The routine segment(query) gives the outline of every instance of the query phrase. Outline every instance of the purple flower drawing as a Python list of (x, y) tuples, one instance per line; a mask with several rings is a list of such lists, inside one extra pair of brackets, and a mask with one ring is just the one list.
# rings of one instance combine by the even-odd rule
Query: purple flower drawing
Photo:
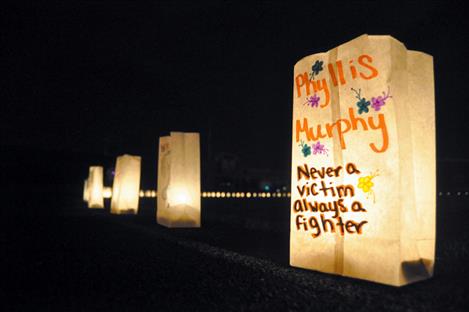
[(324, 144), (321, 144), (319, 140), (317, 143), (313, 144), (312, 143), (313, 155), (322, 154), (326, 154), (324, 155), (328, 156), (328, 149), (325, 148)]
[(307, 97), (307, 102), (304, 104), (310, 105), (312, 107), (318, 107), (319, 105), (320, 97), (315, 93), (313, 96)]
[(372, 101), (371, 107), (376, 111), (380, 111), (381, 107), (385, 105), (385, 101), (389, 98), (393, 98), (392, 97), (389, 92), (389, 87), (388, 90), (387, 94), (384, 92), (383, 91), (383, 96), (373, 97), (371, 99), (371, 103)]

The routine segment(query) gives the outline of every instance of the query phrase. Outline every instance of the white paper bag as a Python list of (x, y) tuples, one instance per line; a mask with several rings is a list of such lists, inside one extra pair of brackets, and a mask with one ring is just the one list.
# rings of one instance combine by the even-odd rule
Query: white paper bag
[(86, 179), (84, 180), (83, 195), (83, 200), (84, 202), (88, 202), (89, 195), (88, 180)]
[(139, 196), (141, 165), (141, 156), (124, 155), (117, 157), (112, 193), (111, 208), (111, 213), (116, 214), (136, 214), (138, 210)]
[(160, 137), (159, 146), (158, 177), (157, 221), (160, 224), (169, 227), (200, 227), (200, 211), (201, 207), (200, 190), (200, 154), (199, 133), (193, 133), (171, 132), (170, 136)]
[(433, 273), (435, 246), (436, 177), (433, 63), (431, 56), (420, 52), (410, 51), (400, 42), (389, 36), (373, 36), (363, 35), (325, 53), (314, 54), (301, 59), (294, 67), (292, 162), (290, 262), (293, 266), (364, 279), (381, 283), (398, 286), (431, 277)]
[(104, 208), (103, 191), (103, 166), (90, 166), (89, 171), (89, 176), (87, 181), (88, 193), (88, 208)]

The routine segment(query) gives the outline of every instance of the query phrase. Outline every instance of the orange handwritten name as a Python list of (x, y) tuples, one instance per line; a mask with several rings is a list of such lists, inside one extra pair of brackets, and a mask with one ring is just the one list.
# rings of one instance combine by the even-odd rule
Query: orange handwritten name
[(345, 134), (350, 131), (363, 130), (363, 131), (376, 130), (380, 130), (381, 132), (382, 141), (380, 145), (373, 143), (368, 144), (374, 152), (379, 153), (385, 152), (388, 148), (389, 144), (389, 138), (386, 124), (384, 114), (381, 113), (376, 115), (377, 119), (376, 122), (373, 116), (369, 116), (367, 119), (358, 117), (355, 116), (353, 108), (348, 108), (349, 118), (347, 119), (342, 118), (332, 123), (327, 123), (323, 125), (317, 125), (309, 128), (308, 119), (303, 117), (303, 120), (296, 120), (295, 125), (295, 130), (296, 142), (300, 142), (302, 133), (307, 141), (316, 141), (322, 138), (330, 138), (335, 136), (339, 138), (340, 145), (342, 150), (346, 149)]
[[(304, 93), (306, 97), (314, 93), (323, 92), (323, 96), (321, 96), (322, 101), (320, 103), (320, 107), (324, 108), (330, 103), (330, 87), (326, 78), (315, 80), (309, 79), (308, 73), (306, 72), (300, 74), (295, 77), (295, 82), (297, 97), (301, 97)], [(354, 60), (349, 60), (349, 64), (348, 68), (352, 81), (358, 78), (366, 80), (372, 79), (378, 76), (378, 70), (372, 65), (373, 59), (370, 55), (364, 54), (359, 56), (357, 60), (359, 67), (357, 68), (354, 64)], [(334, 63), (329, 63), (327, 66), (327, 70), (334, 87), (347, 84), (346, 76), (344, 70), (344, 66), (342, 60), (339, 60)]]

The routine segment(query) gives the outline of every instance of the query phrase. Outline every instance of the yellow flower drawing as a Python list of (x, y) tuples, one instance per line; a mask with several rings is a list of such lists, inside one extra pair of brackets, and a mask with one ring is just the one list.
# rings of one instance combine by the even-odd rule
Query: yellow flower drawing
[(368, 176), (364, 177), (360, 177), (359, 180), (358, 187), (362, 189), (365, 193), (367, 193), (371, 191), (374, 184), (371, 180), (372, 180), (372, 176)]
[(378, 171), (376, 171), (376, 172), (364, 177), (360, 177), (358, 180), (358, 188), (362, 189), (363, 192), (367, 194), (367, 200), (371, 195), (373, 198), (373, 202), (375, 202), (375, 195), (373, 189), (374, 184), (372, 181), (375, 177), (379, 175)]

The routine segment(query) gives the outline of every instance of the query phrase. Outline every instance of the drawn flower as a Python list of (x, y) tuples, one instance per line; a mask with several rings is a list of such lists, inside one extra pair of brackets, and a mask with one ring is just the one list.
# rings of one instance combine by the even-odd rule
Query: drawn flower
[(317, 107), (319, 106), (319, 102), (320, 98), (315, 92), (314, 95), (308, 98), (307, 96), (307, 103), (306, 101), (305, 105), (306, 103), (312, 107)]
[(369, 110), (368, 106), (370, 106), (370, 101), (366, 101), (366, 100), (367, 99), (363, 98), (358, 102), (356, 104), (358, 107), (358, 113), (361, 114), (364, 112), (367, 113), (369, 112)]
[(315, 75), (318, 75), (323, 69), (323, 61), (316, 60), (316, 61), (312, 67), (312, 72), (310, 74), (310, 79), (312, 79), (314, 80)]
[(358, 179), (358, 188), (362, 190), (367, 196), (367, 200), (371, 195), (373, 198), (373, 202), (375, 202), (375, 194), (373, 190), (374, 183), (372, 181), (375, 177), (379, 175), (379, 171), (374, 172), (376, 173), (371, 173), (371, 174), (367, 176), (361, 177)]
[(363, 190), (363, 192), (367, 193), (371, 191), (374, 184), (372, 181), (372, 177), (371, 176), (367, 176), (365, 177), (361, 177), (359, 178), (358, 187), (359, 188)]
[(329, 149), (325, 148), (324, 144), (321, 144), (319, 140), (316, 144), (312, 144), (313, 154), (313, 155), (322, 154), (328, 155), (328, 150)]
[(305, 144), (302, 140), (299, 146), (301, 147), (301, 152), (302, 152), (304, 157), (306, 157), (310, 155), (311, 155), (311, 147), (306, 144)]
[(389, 87), (388, 90), (387, 95), (384, 91), (383, 94), (383, 96), (374, 97), (373, 96), (371, 100), (372, 104), (371, 103), (372, 108), (376, 111), (380, 111), (381, 107), (385, 105), (386, 104), (385, 102), (388, 98), (392, 98), (392, 97), (389, 93)]
[(358, 90), (358, 91), (353, 88), (350, 89), (355, 92), (356, 96), (356, 97), (359, 101), (355, 104), (358, 106), (358, 113), (361, 114), (364, 112), (368, 114), (369, 110), (368, 106), (370, 106), (370, 101), (368, 101), (363, 97), (361, 97), (361, 89)]

